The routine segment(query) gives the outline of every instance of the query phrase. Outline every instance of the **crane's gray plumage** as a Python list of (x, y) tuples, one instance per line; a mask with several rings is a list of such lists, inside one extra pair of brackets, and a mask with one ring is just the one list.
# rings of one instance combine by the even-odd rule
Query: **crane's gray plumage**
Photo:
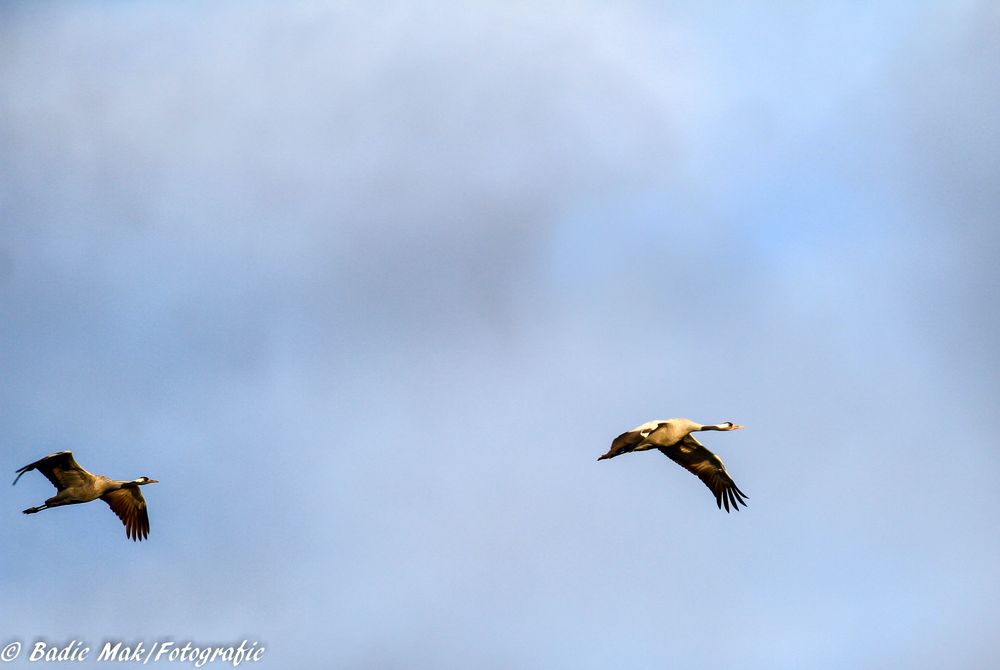
[(57, 489), (57, 494), (46, 500), (43, 505), (22, 510), (26, 514), (32, 514), (52, 507), (90, 502), (99, 498), (105, 501), (125, 526), (126, 536), (135, 541), (148, 538), (149, 522), (146, 504), (139, 486), (158, 482), (145, 476), (131, 481), (113, 480), (101, 475), (92, 474), (78, 464), (69, 450), (52, 454), (19, 469), (14, 484), (28, 471), (37, 470), (47, 478)]
[(711, 425), (702, 425), (685, 418), (677, 418), (665, 420), (656, 420), (645, 423), (621, 434), (613, 441), (610, 450), (597, 460), (610, 459), (625, 453), (657, 449), (669, 458), (700, 478), (714, 494), (720, 509), (724, 506), (728, 513), (731, 507), (739, 512), (739, 505), (747, 506), (746, 500), (749, 496), (740, 490), (727, 472), (721, 459), (697, 440), (691, 433), (701, 431), (730, 431), (744, 428), (731, 422)]

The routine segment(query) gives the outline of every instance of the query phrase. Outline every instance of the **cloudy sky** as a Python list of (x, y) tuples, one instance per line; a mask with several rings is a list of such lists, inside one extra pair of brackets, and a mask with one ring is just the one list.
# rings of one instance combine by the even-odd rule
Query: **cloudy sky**
[[(191, 641), (202, 645), (260, 641), (266, 668), (436, 669), (780, 668), (995, 668), (1000, 662), (1000, 536), (996, 413), (1000, 392), (1000, 70), (1000, 13), (990, 1), (857, 3), (530, 2), (377, 2), (11, 2), (0, 4), (0, 423), (7, 473), (50, 452), (71, 448), (83, 467), (121, 479), (149, 475), (150, 540), (134, 545), (102, 503), (21, 515), (53, 492), (34, 472), (3, 496), (0, 643), (31, 643)], [(742, 422), (747, 431), (706, 434), (751, 502), (739, 515), (720, 512), (704, 485), (655, 452), (596, 462), (617, 433), (652, 418)]]

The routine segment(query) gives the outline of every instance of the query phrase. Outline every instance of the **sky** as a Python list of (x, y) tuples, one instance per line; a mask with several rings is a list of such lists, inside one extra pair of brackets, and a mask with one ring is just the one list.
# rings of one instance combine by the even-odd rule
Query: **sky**
[[(75, 640), (94, 648), (88, 668), (105, 642), (226, 646), (249, 640), (267, 649), (261, 661), (243, 667), (379, 669), (724, 668), (995, 668), (1000, 662), (1000, 539), (996, 410), (1000, 396), (1000, 69), (1000, 10), (987, 1), (857, 3), (519, 2), (3, 2), (0, 6), (0, 426), (7, 472), (65, 448), (87, 469), (121, 479), (149, 476), (150, 539), (134, 544), (101, 502), (21, 515), (54, 493), (43, 477), (31, 472), (3, 496), (0, 645), (21, 641), (20, 666), (36, 641), (59, 648)], [(726, 515), (699, 481), (653, 451), (597, 462), (616, 435), (644, 421), (674, 416), (747, 425), (746, 431), (704, 434), (750, 502), (749, 509)]]

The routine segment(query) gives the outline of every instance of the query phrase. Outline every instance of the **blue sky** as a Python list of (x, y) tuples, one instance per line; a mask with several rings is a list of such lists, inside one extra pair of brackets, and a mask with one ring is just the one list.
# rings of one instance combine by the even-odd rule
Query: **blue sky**
[[(8, 472), (57, 449), (72, 449), (84, 467), (120, 479), (149, 475), (150, 541), (133, 545), (101, 503), (22, 516), (52, 490), (34, 474), (5, 494), (2, 641), (259, 641), (268, 648), (262, 667), (411, 668), (994, 668), (1000, 660), (996, 442), (1000, 146), (999, 13), (989, 2), (907, 3), (774, 3), (767, 8), (721, 3), (215, 3), (4, 3), (0, 8), (0, 418)], [(726, 516), (697, 480), (654, 452), (596, 463), (615, 435), (645, 420), (674, 416), (746, 424), (748, 430), (705, 437), (750, 499), (750, 509)]]

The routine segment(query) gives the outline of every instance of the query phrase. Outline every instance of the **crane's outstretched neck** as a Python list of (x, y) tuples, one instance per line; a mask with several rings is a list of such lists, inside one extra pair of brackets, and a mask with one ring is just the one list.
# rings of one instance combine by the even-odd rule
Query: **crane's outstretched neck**
[(730, 431), (744, 428), (744, 426), (735, 424), (731, 422), (725, 422), (720, 424), (708, 425), (704, 425), (697, 429), (699, 431)]

